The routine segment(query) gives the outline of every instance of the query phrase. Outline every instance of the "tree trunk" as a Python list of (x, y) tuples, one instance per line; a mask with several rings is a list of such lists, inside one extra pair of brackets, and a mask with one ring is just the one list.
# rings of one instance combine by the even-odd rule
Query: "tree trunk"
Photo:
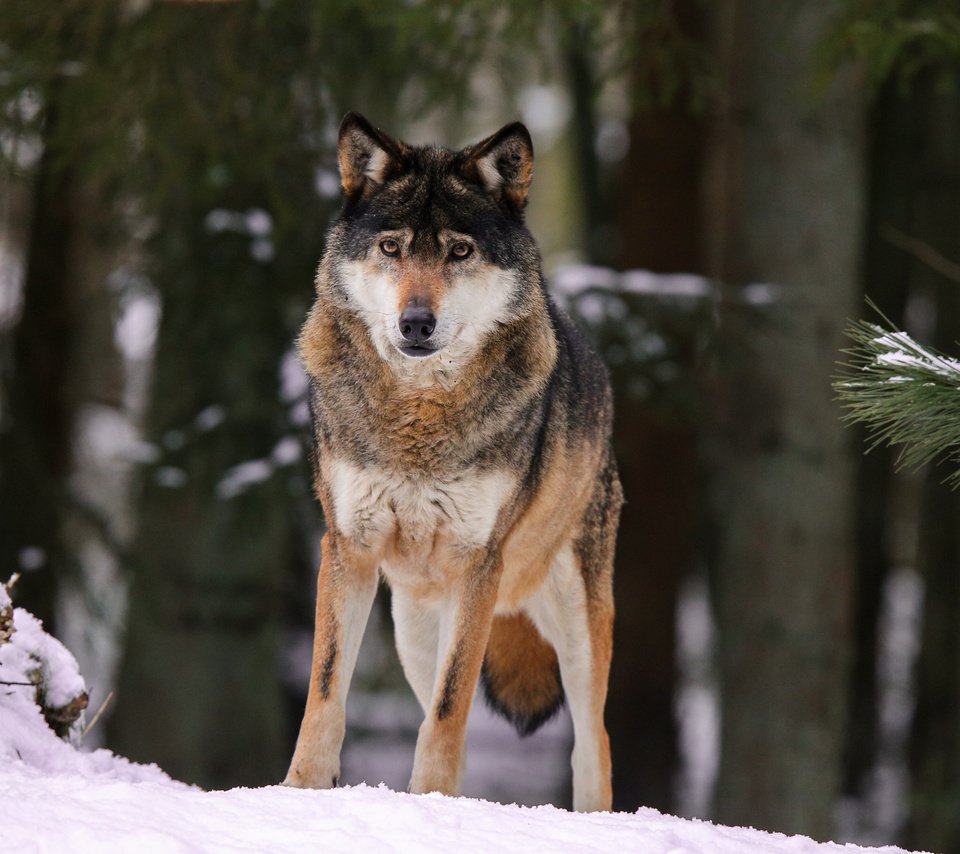
[[(857, 564), (855, 606), (855, 635), (850, 686), (850, 705), (846, 743), (845, 791), (852, 795), (862, 794), (865, 780), (878, 758), (878, 690), (877, 681), (878, 623), (883, 587), (890, 570), (891, 525), (895, 523), (891, 510), (894, 476), (894, 450), (883, 446), (861, 455), (858, 461), (857, 508)], [(912, 165), (917, 151), (919, 125), (915, 99), (905, 100), (896, 85), (889, 85), (872, 109), (868, 205), (863, 279), (867, 295), (896, 326), (903, 328), (911, 259), (885, 236), (889, 226), (910, 232), (911, 200), (914, 185)], [(866, 431), (858, 428), (855, 446), (866, 449)]]
[(906, 844), (918, 850), (952, 852), (960, 850), (960, 628), (960, 525), (960, 496), (942, 483), (943, 471), (937, 466), (928, 473), (921, 520), (922, 566), (925, 588), (921, 653), (918, 665), (917, 702), (911, 739), (912, 782)]
[(63, 542), (64, 493), (71, 462), (71, 438), (76, 400), (70, 388), (71, 355), (77, 324), (77, 303), (73, 289), (70, 250), (76, 224), (73, 203), (74, 180), (55, 144), (59, 131), (58, 90), (50, 91), (45, 111), (44, 148), (37, 169), (26, 255), (21, 314), (12, 335), (10, 359), (5, 368), (0, 430), (0, 566), (6, 574), (20, 570), (23, 574), (17, 589), (17, 604), (33, 612), (53, 631), (54, 603), (58, 582), (66, 575), (72, 560)]
[[(920, 566), (925, 582), (922, 642), (917, 677), (917, 703), (911, 742), (913, 782), (907, 839), (909, 845), (935, 851), (960, 851), (960, 536), (960, 496), (942, 483), (947, 470), (934, 465), (928, 473), (921, 516)], [(940, 91), (931, 79), (921, 83), (922, 112), (918, 123), (925, 146), (915, 149), (915, 178), (918, 189), (914, 202), (912, 235), (948, 257), (960, 259), (960, 228), (956, 214), (960, 208), (960, 164), (956, 158), (960, 145), (960, 96)], [(920, 264), (911, 278), (921, 298), (936, 307), (936, 327), (933, 345), (944, 352), (955, 353), (960, 333), (960, 301), (957, 283)]]
[[(164, 297), (145, 438), (159, 450), (159, 461), (144, 468), (138, 511), (139, 527), (132, 549), (132, 578), (127, 636), (110, 733), (110, 745), (133, 759), (154, 762), (179, 779), (207, 786), (261, 785), (280, 781), (288, 755), (280, 650), (282, 595), (289, 570), (291, 517), (290, 470), (270, 455), (286, 427), (278, 395), (278, 367), (291, 339), (274, 263), (250, 261), (248, 236), (213, 232), (204, 225), (205, 213), (216, 205), (201, 198), (158, 214), (167, 225), (151, 253), (158, 259), (155, 280)], [(231, 468), (251, 462), (248, 481), (230, 479)], [(252, 206), (233, 200), (240, 211)]]
[[(678, 809), (674, 788), (678, 770), (677, 722), (675, 718), (677, 609), (681, 582), (697, 559), (700, 508), (697, 427), (679, 408), (630, 395), (627, 382), (617, 388), (615, 439), (618, 463), (626, 497), (618, 535), (615, 580), (615, 646), (607, 717), (614, 758), (614, 807), (629, 811), (643, 805), (674, 812)], [(619, 269), (646, 269), (661, 273), (705, 273), (700, 204), (704, 124), (681, 100), (672, 107), (642, 110), (630, 120), (630, 145), (612, 206), (616, 212), (615, 263)], [(678, 340), (679, 382), (695, 386), (695, 323)], [(695, 4), (682, 2), (672, 9), (688, 36), (700, 38), (701, 24)]]
[(722, 696), (721, 756), (715, 814), (721, 822), (824, 837), (831, 836), (833, 802), (839, 790), (851, 624), (853, 549), (851, 433), (842, 426), (830, 383), (843, 342), (842, 329), (854, 308), (863, 190), (862, 96), (851, 78), (840, 73), (822, 96), (813, 91), (817, 46), (834, 13), (831, 6), (794, 2), (778, 4), (750, 0), (721, 6), (718, 29), (727, 102), (712, 135), (710, 233), (711, 268), (725, 290), (720, 319), (721, 354), (714, 389), (719, 428), (711, 446), (716, 551), (713, 567), (719, 636), (719, 668)]
[(617, 609), (607, 720), (613, 751), (614, 809), (632, 811), (644, 805), (667, 811), (676, 809), (673, 786), (677, 770), (677, 730), (674, 714), (676, 679), (676, 618), (679, 586), (693, 558), (696, 526), (696, 474), (695, 441), (691, 427), (626, 402), (616, 414), (617, 456), (625, 495), (630, 496), (622, 514), (617, 543), (615, 598)]
[(608, 209), (604, 202), (600, 165), (596, 148), (597, 124), (596, 105), (597, 85), (591, 61), (592, 55), (587, 47), (588, 33), (583, 25), (569, 20), (563, 27), (563, 45), (566, 73), (573, 106), (574, 121), (572, 122), (574, 171), (580, 211), (582, 216), (583, 243), (587, 264), (609, 264), (612, 259)]

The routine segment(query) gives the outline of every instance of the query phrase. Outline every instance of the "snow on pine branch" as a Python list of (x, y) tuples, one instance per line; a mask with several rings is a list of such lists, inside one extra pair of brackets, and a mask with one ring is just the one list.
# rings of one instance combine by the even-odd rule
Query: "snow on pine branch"
[(955, 487), (960, 485), (960, 361), (940, 354), (916, 342), (905, 332), (893, 330), (865, 321), (853, 323), (845, 332), (855, 345), (845, 352), (852, 358), (833, 385), (847, 411), (845, 421), (864, 423), (870, 434), (872, 448), (882, 444), (902, 446), (900, 461), (906, 466), (916, 468), (933, 461), (948, 459), (959, 467), (947, 479)]

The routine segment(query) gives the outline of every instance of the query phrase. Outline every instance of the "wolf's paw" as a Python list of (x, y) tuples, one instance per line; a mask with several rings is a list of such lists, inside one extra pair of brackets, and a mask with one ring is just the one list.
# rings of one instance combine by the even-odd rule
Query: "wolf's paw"
[(339, 779), (339, 769), (325, 771), (319, 768), (310, 768), (295, 762), (289, 770), (281, 785), (289, 787), (313, 789), (327, 789), (337, 787)]

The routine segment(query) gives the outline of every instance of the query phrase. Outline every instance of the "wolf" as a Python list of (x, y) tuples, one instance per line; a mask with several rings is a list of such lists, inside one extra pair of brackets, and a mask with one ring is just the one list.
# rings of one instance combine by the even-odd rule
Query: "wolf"
[(571, 321), (546, 293), (538, 249), (522, 218), (534, 167), (530, 133), (518, 121), (464, 150), (413, 146), (392, 138), (354, 112), (339, 127), (338, 156), (344, 204), (330, 229), (316, 279), (316, 296), (297, 343), (308, 376), (315, 458), (315, 489), (327, 520), (317, 584), (315, 640), (306, 708), (285, 785), (325, 789), (338, 783), (347, 691), (380, 575), (389, 584), (397, 650), (404, 673), (425, 715), (416, 745), (409, 791), (457, 794), (463, 778), (466, 719), (479, 680), (491, 705), (526, 735), (557, 712), (566, 695), (573, 721), (573, 805), (580, 812), (611, 809), (611, 761), (604, 711), (612, 649), (614, 543), (623, 497), (611, 448), (612, 396), (606, 369)]

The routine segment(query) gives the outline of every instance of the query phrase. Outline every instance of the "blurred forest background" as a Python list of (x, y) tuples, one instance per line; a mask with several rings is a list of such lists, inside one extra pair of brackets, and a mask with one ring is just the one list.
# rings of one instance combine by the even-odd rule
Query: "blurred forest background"
[[(305, 384), (291, 345), (308, 307), (325, 228), (339, 206), (334, 148), (339, 118), (353, 108), (404, 140), (463, 145), (518, 117), (530, 126), (538, 156), (529, 217), (557, 298), (581, 319), (611, 365), (617, 392), (616, 444), (627, 498), (617, 552), (615, 653), (607, 717), (613, 747), (615, 808), (649, 807), (786, 832), (960, 852), (960, 495), (943, 486), (944, 471), (896, 472), (895, 451), (864, 452), (863, 434), (844, 425), (831, 389), (848, 319), (871, 314), (863, 295), (918, 339), (955, 354), (960, 331), (960, 21), (955, 0), (665, 0), (379, 3), (368, 0), (221, 2), (2, 0), (0, 17), (0, 575), (22, 572), (15, 596), (74, 651), (91, 686), (93, 707), (116, 695), (89, 739), (205, 787), (274, 784), (285, 773), (305, 696), (321, 514), (310, 493)], [(405, 786), (419, 719), (392, 650), (389, 610), (382, 601), (372, 618), (351, 698), (343, 780)], [(563, 719), (525, 743), (476, 707), (468, 792), (511, 800), (568, 803), (569, 726)]]

